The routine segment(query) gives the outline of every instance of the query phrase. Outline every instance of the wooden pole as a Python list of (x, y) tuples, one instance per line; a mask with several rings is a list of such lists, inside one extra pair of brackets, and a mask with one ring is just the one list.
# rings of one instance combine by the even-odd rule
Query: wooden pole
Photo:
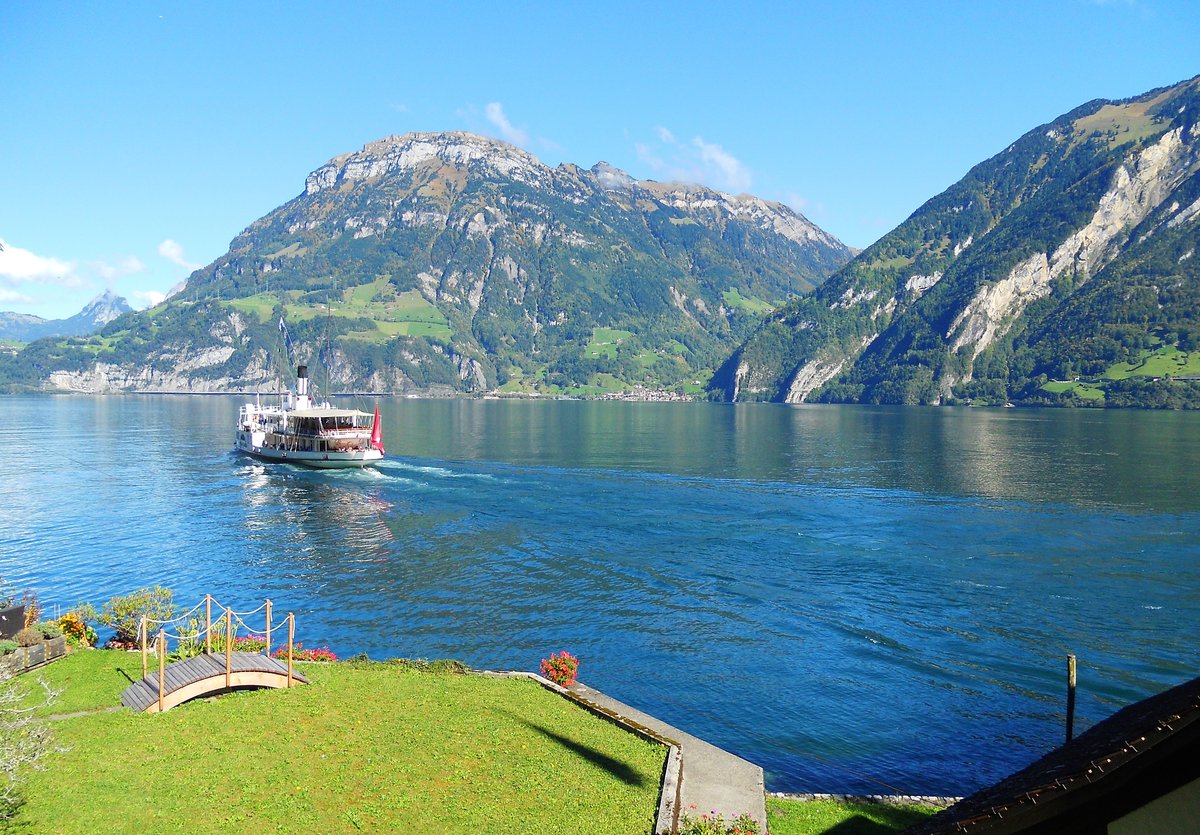
[(1067, 655), (1068, 681), (1066, 727), (1066, 742), (1070, 742), (1073, 738), (1074, 713), (1075, 709), (1077, 674), (1076, 656), (1072, 654)]
[(265, 655), (270, 658), (271, 650), (271, 637), (272, 615), (272, 603), (270, 599), (266, 599), (266, 618), (265, 641)]
[(211, 610), (212, 598), (210, 594), (206, 594), (206, 626), (205, 630), (206, 638), (206, 654), (211, 655), (211, 637), (212, 625)]
[(139, 632), (142, 667), (143, 679), (147, 677), (148, 673), (147, 650), (147, 620), (145, 614), (140, 618)]
[(165, 684), (165, 659), (166, 655), (165, 648), (165, 633), (161, 628), (157, 640), (157, 650), (159, 658), (158, 706), (159, 713), (163, 712)]
[(225, 644), (226, 678), (226, 689), (230, 688), (231, 684), (231, 662), (233, 638), (232, 627), (232, 614), (231, 609), (227, 608), (225, 616), (226, 623)]
[(287, 668), (288, 672), (287, 685), (289, 689), (293, 686), (293, 654), (294, 632), (294, 614), (289, 611), (288, 618), (288, 655)]

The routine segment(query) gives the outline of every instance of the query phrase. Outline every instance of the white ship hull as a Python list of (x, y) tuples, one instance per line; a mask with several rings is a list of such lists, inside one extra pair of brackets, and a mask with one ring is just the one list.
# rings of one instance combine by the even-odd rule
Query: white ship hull
[[(338, 469), (370, 466), (383, 459), (383, 453), (376, 449), (368, 449), (345, 452), (331, 451), (323, 452), (293, 449), (280, 449), (264, 446), (261, 432), (252, 433), (239, 430), (235, 449), (261, 460), (297, 464), (317, 468)], [(255, 444), (254, 435), (260, 436)]]

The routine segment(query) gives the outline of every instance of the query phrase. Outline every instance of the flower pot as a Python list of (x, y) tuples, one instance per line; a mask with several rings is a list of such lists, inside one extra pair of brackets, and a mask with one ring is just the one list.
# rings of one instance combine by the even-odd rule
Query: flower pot
[(46, 641), (32, 646), (18, 649), (18, 653), (24, 650), (26, 657), (25, 667), (31, 667), (43, 663), (46, 659)]
[(0, 639), (11, 639), (24, 627), (25, 611), (25, 604), (0, 608)]

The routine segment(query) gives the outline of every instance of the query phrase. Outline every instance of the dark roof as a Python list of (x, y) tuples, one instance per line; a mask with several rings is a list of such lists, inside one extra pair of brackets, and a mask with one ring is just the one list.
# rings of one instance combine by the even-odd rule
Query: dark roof
[(906, 831), (910, 833), (958, 833), (985, 832), (1002, 824), (1007, 828), (1017, 823), (1014, 819), (1024, 815), (1044, 817), (1046, 804), (1053, 804), (1079, 790), (1106, 778), (1124, 766), (1152, 759), (1154, 748), (1185, 729), (1200, 730), (1200, 701), (1200, 677), (1126, 707), (1024, 769), (968, 797)]

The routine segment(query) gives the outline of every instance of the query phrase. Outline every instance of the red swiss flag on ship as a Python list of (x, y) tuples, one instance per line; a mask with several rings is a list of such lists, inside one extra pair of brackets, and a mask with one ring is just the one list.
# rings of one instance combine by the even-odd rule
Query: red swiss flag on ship
[(382, 430), (379, 409), (376, 404), (374, 415), (370, 442), (372, 447), (376, 449), (383, 455), (384, 449), (382, 445)]

